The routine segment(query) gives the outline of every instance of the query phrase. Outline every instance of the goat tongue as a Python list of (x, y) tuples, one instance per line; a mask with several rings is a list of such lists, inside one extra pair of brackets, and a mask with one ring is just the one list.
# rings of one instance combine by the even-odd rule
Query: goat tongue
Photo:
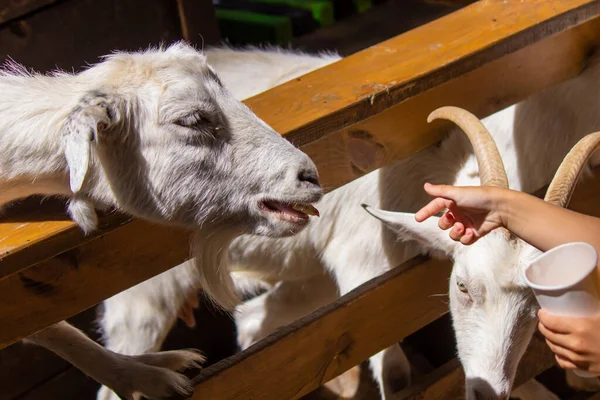
[(308, 215), (310, 215), (318, 217), (320, 216), (319, 211), (313, 206), (309, 204), (301, 204), (297, 203), (292, 205), (293, 209)]

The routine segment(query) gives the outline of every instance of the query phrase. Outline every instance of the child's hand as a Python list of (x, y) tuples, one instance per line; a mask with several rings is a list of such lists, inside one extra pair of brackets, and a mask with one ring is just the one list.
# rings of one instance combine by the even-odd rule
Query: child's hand
[(454, 240), (466, 245), (473, 244), (480, 238), (494, 229), (505, 225), (499, 207), (502, 194), (497, 188), (487, 187), (461, 187), (441, 185), (433, 185), (426, 183), (424, 188), (427, 193), (436, 198), (416, 213), (415, 217), (418, 223), (444, 210), (448, 209), (440, 219), (438, 223), (439, 227), (444, 230), (451, 228), (449, 235)]
[(579, 318), (559, 316), (555, 316), (542, 309), (538, 313), (539, 321), (538, 328), (545, 337), (548, 345), (555, 354), (556, 359), (560, 367), (564, 369), (579, 369), (596, 375), (600, 375), (600, 315), (584, 318)]

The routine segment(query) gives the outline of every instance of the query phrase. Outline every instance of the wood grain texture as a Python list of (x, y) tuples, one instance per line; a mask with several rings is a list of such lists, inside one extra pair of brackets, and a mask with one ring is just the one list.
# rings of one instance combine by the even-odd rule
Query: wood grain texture
[(189, 232), (174, 228), (158, 227), (150, 223), (136, 221), (115, 230), (109, 235), (102, 236), (79, 247), (20, 272), (0, 280), (0, 320), (2, 324), (0, 331), (0, 349), (20, 339), (90, 307), (109, 297), (174, 266), (189, 258)]
[[(298, 144), (313, 144), (304, 148), (318, 165), (326, 187), (332, 188), (390, 160), (404, 156), (432, 144), (441, 137), (443, 124), (425, 125), (425, 115), (435, 108), (440, 97), (446, 103), (461, 106), (470, 105), (478, 115), (494, 112), (547, 86), (578, 74), (597, 35), (598, 20), (594, 20), (559, 35), (548, 37), (552, 33), (577, 25), (599, 11), (600, 1), (533, 1), (527, 2), (481, 2), (419, 28), (247, 101), (265, 119)], [(31, 232), (22, 243), (12, 243), (11, 248), (0, 244), (0, 264), (5, 274), (0, 279), (0, 321), (10, 329), (0, 331), (0, 348), (49, 325), (83, 310), (184, 260), (188, 253), (188, 235), (182, 231), (135, 221), (113, 230), (118, 224), (107, 224), (103, 235), (85, 239), (68, 221), (33, 223), (19, 228)], [(349, 130), (336, 140), (336, 134), (317, 141), (322, 136), (345, 125), (338, 120), (339, 112), (349, 112), (361, 120), (397, 103), (395, 108), (364, 121), (363, 130)], [(0, 237), (10, 237), (16, 226), (0, 223)], [(106, 243), (110, 243), (117, 251), (109, 256)], [(63, 255), (47, 260), (49, 256), (79, 247)], [(336, 165), (336, 161), (350, 159), (354, 163)], [(493, 14), (499, 27), (485, 19)], [(444, 50), (429, 47), (442, 41)], [(472, 36), (478, 29), (487, 39)], [(51, 240), (58, 230), (63, 240)], [(380, 65), (375, 81), (373, 65)], [(461, 24), (469, 24), (468, 33), (464, 30)], [(320, 120), (320, 112), (330, 116)], [(452, 36), (462, 32), (459, 40)]]
[[(218, 398), (222, 400), (246, 399), (267, 400), (296, 399), (308, 393), (372, 355), (398, 341), (449, 311), (443, 298), (431, 296), (436, 294), (447, 293), (447, 282), (451, 266), (448, 261), (430, 260), (418, 265), (413, 260), (361, 286), (337, 301), (285, 327), (242, 352), (202, 371), (198, 380), (198, 385), (192, 399)], [(595, 169), (595, 176), (579, 185), (574, 195), (569, 208), (579, 212), (600, 216), (597, 204), (600, 197), (600, 167)], [(548, 368), (548, 358), (536, 358), (520, 367), (523, 379), (534, 376)], [(449, 370), (441, 376), (440, 386), (450, 391), (457, 372)], [(539, 349), (533, 349), (537, 353), (544, 353)]]
[[(458, 359), (455, 358), (450, 361), (405, 389), (396, 395), (396, 399), (409, 400), (452, 400), (464, 397), (465, 379), (462, 368)], [(514, 385), (515, 388), (543, 372), (547, 369), (555, 365), (553, 353), (549, 349), (542, 338), (536, 334), (532, 339), (529, 346), (520, 363), (518, 368)]]
[(162, 41), (167, 43), (181, 39), (181, 32), (175, 0), (61, 0), (43, 10), (9, 22), (0, 26), (0, 61), (10, 57), (29, 68), (43, 72), (59, 69), (80, 71), (88, 63), (95, 63), (99, 61), (99, 57), (117, 50), (126, 50), (135, 51), (146, 48), (150, 45), (157, 45)]
[(177, 4), (182, 33), (182, 37), (189, 42), (195, 45), (200, 49), (207, 45), (215, 45), (219, 43), (220, 39), (219, 26), (217, 21), (213, 4), (211, 0), (177, 0)]
[(315, 71), (248, 100), (247, 104), (268, 123), (299, 146), (364, 120), (412, 97), (552, 35), (596, 17), (600, 11), (600, 1), (578, 0), (557, 1), (539, 0), (509, 0), (505, 1), (480, 1), (425, 25), (345, 58), (329, 67)]
[(414, 96), (391, 108), (371, 118), (306, 145), (302, 148), (317, 164), (321, 173), (321, 181), (325, 188), (336, 188), (364, 174), (423, 149), (442, 138), (449, 124), (439, 121), (428, 125), (426, 120), (430, 112), (441, 106), (453, 105), (467, 109), (482, 119), (491, 114), (578, 73), (583, 68), (586, 59), (592, 48), (600, 43), (600, 20), (594, 20), (568, 31), (558, 34), (501, 58), (431, 89)]
[(415, 259), (361, 286), (340, 299), (285, 327), (241, 353), (220, 362), (202, 372), (198, 379), (199, 384), (192, 399), (200, 399), (296, 399), (301, 397), (364, 360), (381, 349), (414, 332), (448, 311), (443, 298), (434, 295), (446, 292), (450, 265), (447, 261), (429, 260), (421, 264), (419, 259)]
[[(537, 46), (531, 45), (553, 34), (582, 23), (600, 12), (600, 1), (569, 0), (565, 1), (532, 0), (532, 1), (480, 2), (350, 57), (245, 101), (261, 117), (302, 148), (317, 162), (325, 188), (332, 189), (392, 160), (401, 158), (426, 147), (440, 139), (445, 125), (438, 123), (426, 127), (425, 116), (440, 104), (466, 106), (481, 117), (496, 111), (545, 87), (573, 76), (579, 72), (591, 47), (599, 37), (597, 20), (543, 41)], [(80, 245), (87, 239), (74, 232), (78, 229), (68, 221), (36, 223), (20, 228), (32, 233), (23, 242), (8, 248), (0, 244), (0, 257), (23, 251), (32, 253), (21, 258), (29, 263), (16, 266), (9, 260), (2, 260), (4, 270), (12, 272), (26, 266), (43, 260), (48, 256)], [(0, 237), (10, 237), (15, 226), (0, 225)], [(70, 240), (55, 243), (44, 239), (60, 233)], [(351, 140), (361, 142), (351, 154), (347, 147)], [(108, 223), (105, 231), (110, 231), (112, 225)], [(492, 83), (504, 81), (500, 87)], [(351, 125), (364, 120), (363, 124)]]

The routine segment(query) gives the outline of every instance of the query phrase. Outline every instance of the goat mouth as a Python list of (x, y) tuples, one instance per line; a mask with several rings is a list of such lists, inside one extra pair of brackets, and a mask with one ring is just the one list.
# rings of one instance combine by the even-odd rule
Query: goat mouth
[(264, 212), (266, 212), (278, 219), (294, 223), (304, 222), (308, 220), (310, 216), (314, 216), (319, 217), (320, 215), (318, 210), (313, 206), (311, 204), (305, 203), (283, 202), (274, 200), (262, 200), (259, 204), (259, 208)]

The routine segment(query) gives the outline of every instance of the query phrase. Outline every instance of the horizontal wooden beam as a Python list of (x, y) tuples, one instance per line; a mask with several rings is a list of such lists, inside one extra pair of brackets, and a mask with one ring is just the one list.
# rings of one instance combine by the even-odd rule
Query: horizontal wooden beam
[(600, 11), (600, 2), (587, 0), (509, 0), (505, 1), (480, 1), (420, 27), (345, 58), (327, 68), (323, 68), (286, 83), (275, 89), (247, 100), (246, 104), (268, 123), (298, 145), (303, 145), (371, 117), (415, 96), (546, 38), (596, 17)]
[(217, 399), (224, 400), (243, 399), (264, 400), (298, 399), (366, 359), (371, 355), (409, 335), (447, 312), (446, 300), (436, 295), (447, 292), (447, 278), (450, 272), (450, 263), (446, 261), (430, 260), (420, 264), (421, 259), (414, 259), (356, 289), (345, 296), (304, 318), (300, 319), (247, 349), (202, 371), (193, 399)]
[[(433, 296), (447, 291), (450, 262), (430, 260), (416, 266), (413, 260), (361, 286), (335, 302), (285, 327), (241, 353), (215, 364), (201, 373), (193, 399), (218, 398), (222, 400), (240, 400), (250, 398), (260, 400), (298, 399), (372, 355), (409, 335), (447, 312), (447, 299)], [(571, 209), (588, 214), (600, 216), (597, 204), (600, 197), (600, 167), (595, 169), (596, 177), (579, 186), (571, 202)], [(541, 364), (527, 363), (520, 367), (523, 376), (535, 376), (546, 368), (547, 357), (536, 360)], [(448, 371), (449, 379), (455, 379), (458, 372)], [(538, 349), (536, 353), (544, 353)]]
[(340, 130), (321, 139), (301, 147), (318, 165), (323, 186), (330, 188), (336, 188), (373, 170), (408, 156), (431, 145), (435, 141), (441, 139), (449, 125), (439, 122), (428, 124), (427, 117), (431, 111), (442, 106), (452, 105), (464, 108), (482, 118), (525, 99), (547, 87), (565, 80), (579, 73), (584, 66), (588, 55), (600, 42), (600, 20), (596, 19), (567, 31), (555, 35), (491, 62), (407, 99), (397, 105), (361, 122)]
[[(556, 36), (552, 35), (576, 26), (600, 14), (600, 1), (580, 0), (532, 0), (527, 2), (479, 2), (447, 16), (247, 100), (247, 104), (262, 118), (309, 154), (317, 163), (324, 186), (332, 189), (384, 164), (411, 154), (430, 145), (441, 138), (443, 124), (425, 126), (426, 115), (439, 105), (464, 106), (482, 118), (551, 85), (576, 75), (582, 69), (587, 54), (600, 38), (598, 20)], [(0, 242), (0, 279), (20, 269), (96, 238), (120, 224), (105, 223), (105, 230), (84, 238), (69, 220), (19, 223), (20, 236)], [(14, 234), (15, 226), (0, 223), (0, 237), (7, 238)], [(62, 235), (63, 241), (47, 240), (56, 235)], [(23, 251), (31, 253), (25, 256), (16, 254)]]
[[(548, 86), (573, 76), (580, 71), (591, 48), (598, 39), (598, 19), (580, 24), (600, 12), (600, 1), (566, 0), (560, 1), (533, 0), (526, 2), (481, 2), (296, 80), (246, 101), (260, 116), (302, 147), (318, 165), (325, 187), (336, 187), (386, 162), (407, 156), (434, 143), (442, 137), (443, 124), (425, 125), (425, 116), (443, 101), (444, 105), (466, 106), (480, 116), (495, 112)], [(102, 231), (86, 238), (65, 219), (26, 224), (27, 215), (19, 215), (19, 222), (0, 224), (0, 322), (11, 328), (0, 331), (0, 348), (60, 320), (71, 316), (131, 286), (172, 267), (188, 256), (188, 237), (186, 232), (139, 221), (131, 222), (114, 215), (115, 221), (104, 222)], [(368, 117), (372, 117), (349, 129), (324, 137), (328, 133)], [(352, 161), (335, 166), (335, 160)], [(569, 28), (566, 32), (549, 36)]]
[[(452, 400), (460, 398), (464, 398), (465, 384), (465, 378), (462, 368), (458, 359), (455, 358), (423, 377), (409, 387), (398, 393), (394, 398), (405, 400)], [(532, 339), (529, 346), (520, 363), (518, 369), (513, 387), (516, 388), (531, 379), (537, 376), (549, 368), (555, 365), (555, 360), (553, 354), (549, 349), (542, 338), (536, 334)]]

